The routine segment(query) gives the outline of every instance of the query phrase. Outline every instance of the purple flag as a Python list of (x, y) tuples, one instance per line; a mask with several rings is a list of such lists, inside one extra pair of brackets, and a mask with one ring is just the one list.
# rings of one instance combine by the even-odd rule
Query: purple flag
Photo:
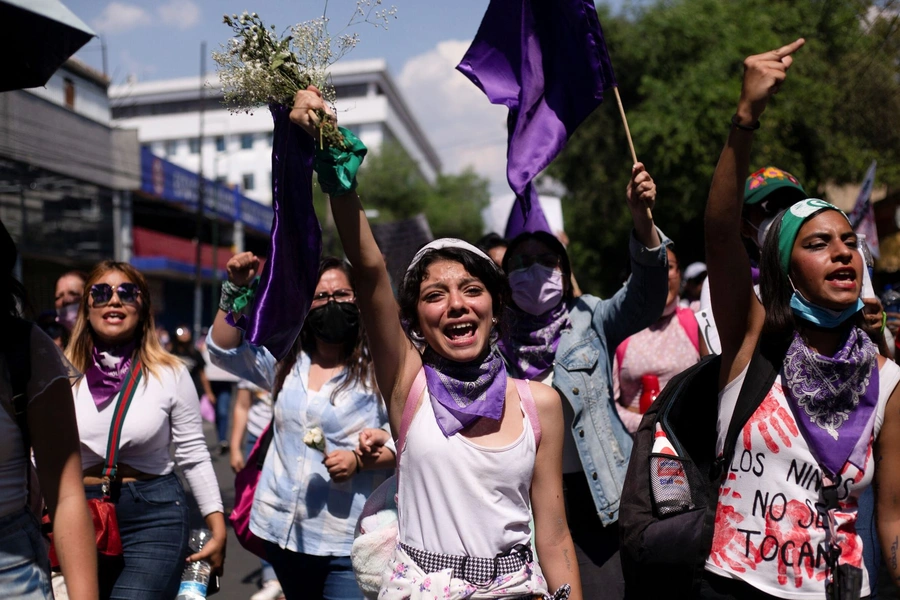
[[(475, 39), (457, 68), (486, 94), (491, 103), (509, 107), (508, 129), (507, 178), (522, 210), (524, 226), (528, 226), (527, 216), (536, 198), (531, 181), (556, 157), (579, 124), (602, 102), (603, 93), (617, 85), (593, 0), (491, 0)], [(546, 225), (546, 219), (537, 217), (534, 226)]]
[(533, 185), (529, 184), (528, 189), (530, 193), (529, 202), (530, 210), (526, 210), (526, 203), (522, 202), (518, 195), (511, 209), (506, 226), (504, 237), (510, 241), (523, 232), (544, 231), (556, 235), (551, 229), (544, 213)]
[(263, 269), (246, 329), (248, 341), (255, 345), (264, 345), (279, 361), (287, 355), (300, 332), (316, 287), (322, 244), (321, 229), (314, 210), (312, 193), (314, 142), (307, 134), (289, 121), (289, 107), (274, 104), (270, 108), (274, 121), (274, 134), (272, 154), (272, 176), (274, 216), (269, 257)]

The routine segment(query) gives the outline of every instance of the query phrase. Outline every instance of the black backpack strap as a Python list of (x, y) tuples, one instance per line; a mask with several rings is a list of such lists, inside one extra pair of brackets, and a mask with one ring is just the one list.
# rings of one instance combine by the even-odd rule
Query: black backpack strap
[(717, 458), (718, 476), (724, 471), (725, 465), (729, 463), (734, 453), (738, 437), (744, 426), (771, 390), (780, 369), (781, 359), (776, 363), (773, 359), (774, 352), (766, 347), (760, 342), (757, 346), (752, 357), (734, 409), (725, 440), (723, 455)]

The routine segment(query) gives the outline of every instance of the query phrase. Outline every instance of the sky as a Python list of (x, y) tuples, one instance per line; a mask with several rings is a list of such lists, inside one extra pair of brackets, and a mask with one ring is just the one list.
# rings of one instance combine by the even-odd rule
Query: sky
[[(510, 192), (505, 180), (506, 108), (491, 105), (473, 84), (454, 70), (476, 32), (488, 2), (481, 0), (386, 0), (379, 8), (398, 8), (386, 31), (363, 23), (349, 30), (360, 35), (360, 43), (344, 60), (384, 58), (417, 120), (441, 158), (444, 172), (457, 174), (469, 166), (490, 181), (492, 195)], [(358, 0), (65, 0), (64, 4), (102, 36), (107, 51), (108, 73), (114, 85), (124, 83), (129, 76), (145, 81), (200, 75), (201, 42), (206, 42), (209, 54), (230, 38), (231, 29), (222, 23), (223, 13), (257, 12), (265, 23), (281, 28), (321, 16), (326, 5), (330, 30), (336, 35), (350, 19)], [(89, 42), (76, 56), (100, 71), (103, 65), (100, 39)], [(620, 10), (624, 0), (608, 0), (614, 10)], [(207, 57), (206, 70), (213, 74), (216, 65)]]

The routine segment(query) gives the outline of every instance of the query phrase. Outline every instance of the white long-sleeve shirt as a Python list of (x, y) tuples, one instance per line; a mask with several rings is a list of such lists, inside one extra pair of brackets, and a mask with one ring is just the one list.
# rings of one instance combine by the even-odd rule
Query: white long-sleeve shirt
[[(118, 461), (144, 473), (156, 475), (167, 475), (172, 471), (176, 462), (182, 469), (203, 515), (223, 511), (221, 496), (202, 429), (198, 397), (190, 374), (184, 366), (175, 368), (159, 367), (159, 377), (151, 375), (143, 377), (125, 417), (121, 438)], [(82, 467), (86, 469), (105, 462), (111, 420), (117, 403), (118, 395), (98, 409), (86, 382), (82, 381), (74, 390), (76, 412), (81, 443)], [(169, 447), (175, 445), (174, 462), (170, 456)]]

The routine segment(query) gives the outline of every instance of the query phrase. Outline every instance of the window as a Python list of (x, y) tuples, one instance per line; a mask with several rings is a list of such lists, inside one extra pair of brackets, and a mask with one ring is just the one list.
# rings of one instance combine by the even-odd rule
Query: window
[(218, 136), (215, 138), (216, 152), (224, 152), (226, 148), (225, 144), (225, 140), (224, 136)]
[(243, 185), (243, 189), (249, 191), (254, 190), (255, 186), (254, 175), (253, 173), (247, 173), (242, 176)]
[(73, 80), (69, 78), (64, 78), (64, 98), (65, 106), (70, 109), (74, 109), (75, 99), (75, 85)]
[(169, 140), (164, 143), (165, 155), (168, 156), (172, 156), (176, 154), (177, 150), (177, 140)]
[(242, 134), (240, 140), (241, 138), (241, 149), (252, 149), (253, 145), (253, 134)]
[(189, 148), (191, 154), (200, 154), (200, 138), (189, 138)]
[(227, 187), (227, 176), (224, 175), (220, 175), (215, 178), (215, 182), (220, 185), (226, 187)]

